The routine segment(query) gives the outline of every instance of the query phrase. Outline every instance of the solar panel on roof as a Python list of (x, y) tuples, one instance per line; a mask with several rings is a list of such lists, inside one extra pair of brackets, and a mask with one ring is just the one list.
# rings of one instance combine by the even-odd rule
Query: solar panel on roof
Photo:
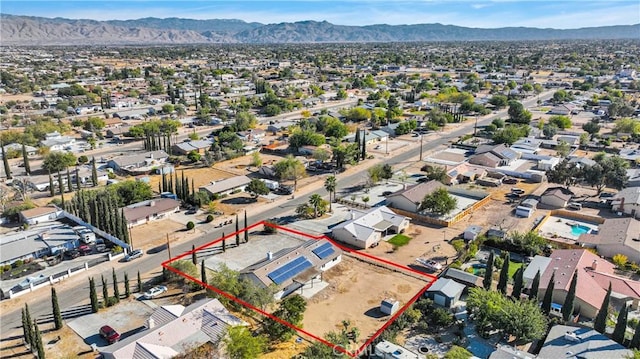
[(303, 256), (297, 258), (290, 262), (282, 266), (271, 272), (267, 275), (273, 282), (279, 285), (283, 283), (287, 280), (295, 276), (308, 268), (312, 267), (312, 263)]
[(323, 244), (317, 248), (311, 251), (321, 259), (327, 258), (327, 257), (331, 255), (335, 252), (333, 247), (331, 243), (325, 243)]

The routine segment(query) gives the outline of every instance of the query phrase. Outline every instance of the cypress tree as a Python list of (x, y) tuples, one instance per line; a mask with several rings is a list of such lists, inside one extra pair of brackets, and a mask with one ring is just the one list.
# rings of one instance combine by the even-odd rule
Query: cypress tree
[(235, 230), (236, 246), (239, 246), (240, 242), (239, 227), (238, 219), (238, 215), (236, 212), (235, 225)]
[(195, 249), (195, 245), (192, 245), (192, 253), (191, 251), (192, 259), (192, 263), (195, 265), (197, 265), (197, 257)]
[(627, 322), (628, 309), (625, 302), (622, 307), (618, 315), (615, 327), (612, 335), (612, 339), (622, 345), (624, 345), (625, 335), (626, 330)]
[(508, 274), (510, 262), (510, 256), (508, 252), (507, 252), (501, 269), (499, 277), (499, 281), (497, 285), (497, 289), (504, 295), (506, 295), (507, 290), (508, 278)]
[(366, 158), (366, 134), (363, 129), (362, 144), (362, 146), (361, 151), (362, 149), (361, 158), (363, 160), (367, 159)]
[(77, 191), (80, 191), (81, 187), (81, 181), (79, 175), (79, 169), (77, 166), (75, 169), (76, 183)]
[(63, 321), (59, 305), (56, 291), (54, 287), (52, 287), (51, 290), (51, 296), (53, 315), (55, 331), (61, 329), (63, 325)]
[(130, 285), (129, 281), (128, 274), (126, 271), (124, 274), (124, 282), (125, 294), (125, 298), (126, 298), (130, 297), (131, 293), (130, 289)]
[(122, 238), (125, 242), (126, 243), (130, 245), (131, 243), (131, 239), (129, 235), (128, 228), (128, 223), (126, 219), (126, 217), (123, 210), (121, 212), (121, 217), (123, 225), (122, 234), (123, 232), (123, 238)]
[(182, 200), (186, 200), (188, 198), (186, 198), (189, 192), (185, 185), (186, 184), (184, 175), (184, 171), (185, 170), (181, 171), (181, 188)]
[(103, 304), (104, 307), (107, 307), (109, 302), (109, 298), (107, 284), (105, 280), (103, 275), (101, 275), (102, 286)]
[(524, 271), (523, 267), (519, 267), (514, 276), (514, 283), (512, 293), (512, 297), (519, 300), (522, 292), (524, 279), (523, 276)]
[(10, 168), (9, 164), (8, 159), (5, 153), (4, 147), (1, 141), (0, 142), (0, 146), (2, 154), (3, 159), (3, 163), (5, 172), (7, 179), (12, 179), (11, 171)]
[(24, 339), (29, 343), (32, 348), (34, 344), (33, 340), (34, 336), (33, 324), (32, 326), (33, 322), (31, 318), (29, 309), (28, 304), (25, 303), (25, 320), (28, 324), (27, 326), (28, 334), (27, 338)]
[(22, 310), (22, 324), (24, 339), (25, 343), (30, 345), (31, 335), (31, 323), (27, 316), (28, 311), (26, 311), (24, 307)]
[(95, 157), (93, 157), (92, 160), (92, 186), (95, 187), (98, 185), (98, 180), (96, 164)]
[(244, 239), (245, 243), (248, 243), (249, 238), (247, 226), (247, 214), (245, 210), (244, 215), (244, 229), (245, 227), (244, 235)]
[(540, 270), (538, 270), (532, 282), (532, 284), (529, 293), (529, 298), (537, 300), (538, 293), (540, 280), (541, 275)]
[(68, 192), (73, 192), (73, 187), (70, 174), (69, 168), (67, 166), (67, 186)]
[(544, 313), (548, 315), (550, 313), (553, 296), (553, 292), (555, 284), (555, 272), (554, 270), (550, 279), (547, 287), (545, 293), (542, 304), (542, 309)]
[(120, 299), (118, 284), (117, 276), (116, 275), (115, 270), (113, 267), (112, 270), (113, 288), (114, 292), (115, 302), (118, 303)]
[(192, 177), (191, 182), (191, 194), (190, 196), (193, 202), (194, 201), (195, 203), (195, 189), (194, 180)]
[(161, 194), (162, 192), (166, 192), (166, 173), (165, 175), (164, 170), (162, 170), (162, 177), (160, 183), (161, 185), (160, 190)]
[[(357, 143), (357, 153), (360, 154), (361, 150), (361, 142), (360, 129), (357, 129), (356, 132), (354, 142)], [(359, 159), (359, 154), (358, 157)]]
[(629, 344), (629, 348), (639, 350), (640, 348), (640, 323), (639, 321), (636, 325), (634, 334)]
[(487, 290), (490, 290), (492, 282), (492, 278), (494, 261), (494, 254), (491, 250), (489, 257), (487, 261), (487, 265), (485, 271), (485, 275), (483, 279), (483, 288)]
[[(34, 333), (34, 339), (35, 348), (37, 353), (37, 357), (40, 359), (44, 359), (45, 357), (45, 353), (41, 335), (36, 320), (33, 321)], [(32, 350), (33, 352), (33, 348), (32, 346)]]
[(208, 284), (206, 273), (206, 269), (204, 260), (202, 260), (201, 263), (201, 280), (204, 284)]
[(64, 190), (64, 186), (60, 171), (58, 171), (58, 177), (59, 191), (61, 195), (61, 202), (63, 209), (65, 205)]
[(575, 296), (578, 277), (577, 279), (578, 274), (577, 271), (574, 271), (573, 277), (567, 294), (561, 310), (563, 319), (566, 322), (570, 320), (573, 313), (574, 308)]
[(26, 147), (24, 143), (22, 143), (22, 152), (23, 160), (25, 171), (29, 176), (31, 172), (29, 160), (28, 155), (26, 149)]
[(50, 172), (48, 172), (49, 180), (49, 186), (50, 196), (53, 197), (55, 196), (55, 191), (54, 184), (52, 176)]
[(595, 330), (604, 335), (606, 331), (606, 323), (608, 316), (609, 310), (610, 298), (612, 290), (611, 281), (610, 283), (607, 292), (604, 298), (600, 308), (594, 321), (594, 330)]
[(137, 291), (138, 293), (142, 293), (143, 288), (142, 287), (142, 282), (140, 272), (139, 270), (137, 273)]
[(95, 285), (95, 281), (93, 277), (92, 276), (89, 280), (90, 293), (90, 297), (92, 313), (97, 313), (99, 309), (99, 303), (98, 299)]

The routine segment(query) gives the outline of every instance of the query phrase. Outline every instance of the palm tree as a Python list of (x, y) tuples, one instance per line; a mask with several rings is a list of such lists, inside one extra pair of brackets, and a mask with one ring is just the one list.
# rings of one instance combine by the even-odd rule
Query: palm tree
[(322, 204), (323, 200), (321, 196), (318, 194), (314, 194), (310, 197), (309, 202), (312, 207), (313, 207), (314, 213), (314, 218), (318, 218), (318, 212), (319, 208)]
[[(336, 177), (334, 176), (330, 176), (325, 180), (324, 187), (329, 193), (329, 211), (332, 212), (332, 207), (331, 205), (334, 200), (335, 202), (335, 192), (337, 183), (336, 182)], [(332, 198), (332, 193), (333, 195), (333, 201)]]

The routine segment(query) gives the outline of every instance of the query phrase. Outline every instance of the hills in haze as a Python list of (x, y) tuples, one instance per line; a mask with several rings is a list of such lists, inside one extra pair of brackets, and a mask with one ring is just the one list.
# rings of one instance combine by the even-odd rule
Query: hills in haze
[(0, 21), (2, 45), (68, 45), (183, 44), (218, 43), (302, 43), (325, 42), (392, 42), (415, 41), (482, 41), (588, 39), (637, 39), (640, 35), (640, 24), (560, 30), (525, 27), (516, 27), (489, 29), (474, 28), (437, 24), (349, 26), (335, 25), (327, 22), (307, 21), (273, 24), (248, 23), (241, 20), (218, 19), (202, 20), (171, 18), (164, 19), (154, 18), (146, 18), (131, 20), (113, 20), (105, 21), (34, 17), (0, 14)]

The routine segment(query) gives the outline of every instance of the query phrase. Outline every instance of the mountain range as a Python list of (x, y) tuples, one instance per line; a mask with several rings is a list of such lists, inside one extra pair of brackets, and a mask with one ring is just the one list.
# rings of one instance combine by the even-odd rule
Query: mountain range
[(640, 24), (572, 29), (558, 29), (523, 27), (511, 27), (488, 29), (436, 24), (349, 26), (337, 25), (324, 21), (303, 21), (290, 23), (266, 24), (230, 19), (199, 20), (176, 18), (144, 18), (132, 20), (115, 20), (103, 21), (79, 19), (50, 18), (0, 14), (0, 36), (3, 45), (138, 45), (171, 44), (256, 43), (320, 43), (343, 42), (404, 42), (427, 41), (499, 41), (532, 40), (593, 39), (636, 39), (640, 37)]

